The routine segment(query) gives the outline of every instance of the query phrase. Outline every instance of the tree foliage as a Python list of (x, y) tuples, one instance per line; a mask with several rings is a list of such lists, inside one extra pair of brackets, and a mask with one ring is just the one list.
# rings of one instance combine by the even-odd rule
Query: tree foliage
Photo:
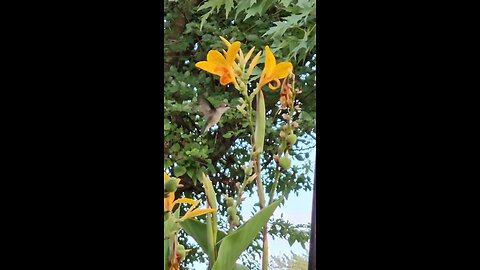
[(270, 265), (271, 269), (274, 270), (307, 270), (308, 268), (308, 256), (304, 255), (298, 255), (292, 252), (291, 251), (291, 256), (288, 256), (284, 254), (283, 256), (272, 256), (272, 261)]
[[(230, 40), (238, 40), (250, 47), (255, 46), (255, 51), (264, 50), (264, 45), (269, 45), (279, 61), (291, 61), (294, 66), (294, 71), (297, 76), (297, 86), (303, 92), (297, 97), (303, 111), (295, 117), (301, 119), (297, 133), (299, 141), (290, 153), (302, 165), (295, 165), (281, 176), (278, 189), (287, 199), (291, 191), (295, 193), (301, 190), (312, 190), (312, 180), (308, 175), (313, 169), (308, 156), (311, 148), (315, 146), (316, 120), (316, 84), (315, 69), (316, 51), (315, 14), (316, 1), (300, 0), (210, 0), (206, 1), (193, 0), (164, 1), (164, 143), (164, 167), (166, 172), (182, 179), (183, 188), (177, 190), (178, 196), (201, 196), (202, 189), (199, 180), (202, 172), (208, 175), (214, 184), (218, 201), (223, 203), (222, 194), (234, 195), (236, 183), (243, 181), (243, 167), (249, 159), (248, 148), (247, 123), (236, 109), (229, 110), (222, 118), (217, 129), (202, 135), (200, 131), (204, 121), (198, 113), (198, 95), (205, 95), (215, 106), (225, 100), (234, 109), (238, 104), (239, 93), (231, 86), (223, 87), (218, 83), (218, 79), (195, 68), (194, 64), (205, 59), (209, 49), (224, 49), (224, 45), (218, 37), (222, 36)], [(267, 117), (267, 124), (262, 167), (268, 170), (262, 178), (268, 195), (272, 185), (275, 166), (273, 159), (279, 139), (278, 134), (279, 125), (282, 121), (279, 110), (279, 92), (267, 90), (265, 94)], [(277, 222), (277, 226), (270, 226), (272, 234), (302, 243), (307, 240), (299, 229), (290, 224)], [(250, 248), (254, 251), (249, 256), (259, 250), (260, 246), (254, 243)], [(226, 211), (226, 204), (221, 204), (218, 211)], [(256, 68), (252, 74), (259, 77), (261, 71)], [(282, 231), (285, 235), (278, 233), (280, 227), (287, 228)], [(188, 248), (195, 248), (195, 246), (187, 244)]]

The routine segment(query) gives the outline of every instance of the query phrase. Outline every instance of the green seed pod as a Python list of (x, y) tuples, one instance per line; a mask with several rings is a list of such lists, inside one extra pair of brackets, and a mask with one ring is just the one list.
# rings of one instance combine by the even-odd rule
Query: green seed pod
[(176, 179), (172, 177), (166, 182), (165, 182), (164, 186), (165, 192), (175, 192), (177, 189), (177, 181)]
[(286, 141), (289, 143), (287, 144), (293, 145), (295, 144), (297, 140), (297, 136), (295, 134), (291, 134), (287, 136)]
[(232, 224), (238, 226), (240, 225), (240, 219), (238, 215), (234, 215), (236, 216), (233, 216), (233, 220)]
[(284, 156), (281, 157), (279, 163), (281, 168), (285, 169), (283, 170), (287, 170), (289, 169), (291, 165), (291, 161), (288, 157), (284, 155)]
[(230, 207), (234, 205), (234, 201), (233, 198), (229, 197), (226, 197), (225, 200), (228, 207)]
[(250, 176), (251, 175), (253, 170), (252, 167), (253, 166), (249, 166), (246, 170), (245, 172), (247, 176)]
[(237, 209), (235, 207), (231, 206), (227, 208), (227, 212), (229, 216), (233, 216), (237, 214)]

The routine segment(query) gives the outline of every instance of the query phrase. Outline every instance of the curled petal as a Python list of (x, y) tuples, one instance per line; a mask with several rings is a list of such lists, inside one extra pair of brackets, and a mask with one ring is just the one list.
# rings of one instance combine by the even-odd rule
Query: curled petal
[(279, 80), (280, 79), (276, 79), (276, 77), (273, 81), (277, 84), (275, 86), (270, 83), (268, 85), (271, 90), (275, 90), (280, 87), (280, 83), (281, 84)]

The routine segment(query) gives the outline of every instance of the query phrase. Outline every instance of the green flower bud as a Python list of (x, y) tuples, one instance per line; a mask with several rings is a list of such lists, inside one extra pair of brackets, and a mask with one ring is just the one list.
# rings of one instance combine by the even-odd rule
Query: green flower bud
[(235, 207), (231, 206), (227, 208), (227, 212), (229, 216), (233, 216), (237, 214), (237, 209)]
[(233, 198), (229, 197), (226, 197), (225, 199), (227, 206), (231, 207), (232, 206), (234, 205), (234, 201)]
[(234, 215), (236, 216), (233, 216), (233, 219), (232, 224), (238, 226), (240, 225), (240, 219), (238, 215)]
[(296, 140), (297, 142), (297, 136), (295, 134), (291, 134), (287, 136), (286, 141), (289, 142), (287, 143), (291, 145), (295, 144)]
[(288, 157), (284, 155), (284, 156), (281, 157), (279, 163), (281, 168), (285, 169), (283, 170), (287, 170), (289, 169), (291, 165), (291, 161)]
[(177, 189), (177, 180), (173, 177), (168, 180), (168, 181), (164, 183), (164, 186), (165, 192), (175, 192)]
[(246, 170), (245, 172), (247, 176), (250, 176), (251, 175), (253, 170), (252, 167), (253, 166), (249, 166)]

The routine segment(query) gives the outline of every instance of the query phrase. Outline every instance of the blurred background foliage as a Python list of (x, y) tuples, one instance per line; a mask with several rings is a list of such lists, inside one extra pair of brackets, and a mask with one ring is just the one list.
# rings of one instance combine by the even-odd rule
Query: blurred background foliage
[[(316, 134), (316, 1), (308, 0), (204, 0), (164, 0), (164, 167), (166, 172), (182, 179), (183, 188), (178, 189), (176, 196), (194, 197), (205, 201), (199, 176), (203, 170), (209, 176), (217, 190), (220, 216), (227, 211), (221, 194), (232, 196), (235, 191), (235, 184), (242, 181), (244, 176), (243, 166), (249, 161), (247, 122), (236, 109), (240, 95), (231, 85), (224, 87), (219, 84), (218, 78), (197, 69), (193, 64), (206, 59), (207, 51), (226, 49), (219, 36), (231, 41), (241, 41), (244, 54), (255, 45), (254, 55), (266, 45), (270, 46), (278, 62), (291, 61), (296, 75), (296, 87), (303, 92), (296, 98), (303, 111), (293, 117), (300, 120), (300, 126), (295, 131), (299, 139), (290, 153), (294, 160), (292, 168), (282, 174), (278, 188), (279, 193), (286, 195), (312, 189), (313, 180), (310, 176), (314, 165), (309, 154), (315, 146)], [(262, 178), (268, 194), (272, 185), (275, 166), (273, 159), (279, 144), (279, 129), (283, 121), (279, 114), (279, 91), (272, 91), (265, 87), (267, 122), (265, 149), (262, 160)], [(198, 95), (204, 95), (216, 106), (224, 100), (232, 107), (222, 118), (217, 129), (212, 129), (203, 135), (199, 134), (204, 120), (198, 112)], [(269, 227), (269, 234), (288, 240), (290, 244), (298, 242), (304, 245), (309, 237), (309, 224), (300, 228), (282, 220), (272, 218)], [(244, 264), (252, 269), (258, 269), (261, 233), (257, 239), (242, 258)], [(193, 261), (205, 261), (196, 246), (182, 235), (179, 240), (192, 250), (186, 260), (185, 267), (191, 267)], [(253, 76), (260, 76), (262, 65), (254, 71)], [(222, 218), (220, 226), (226, 229), (227, 221)], [(264, 52), (259, 62), (264, 63)], [(256, 85), (249, 85), (250, 92)]]

